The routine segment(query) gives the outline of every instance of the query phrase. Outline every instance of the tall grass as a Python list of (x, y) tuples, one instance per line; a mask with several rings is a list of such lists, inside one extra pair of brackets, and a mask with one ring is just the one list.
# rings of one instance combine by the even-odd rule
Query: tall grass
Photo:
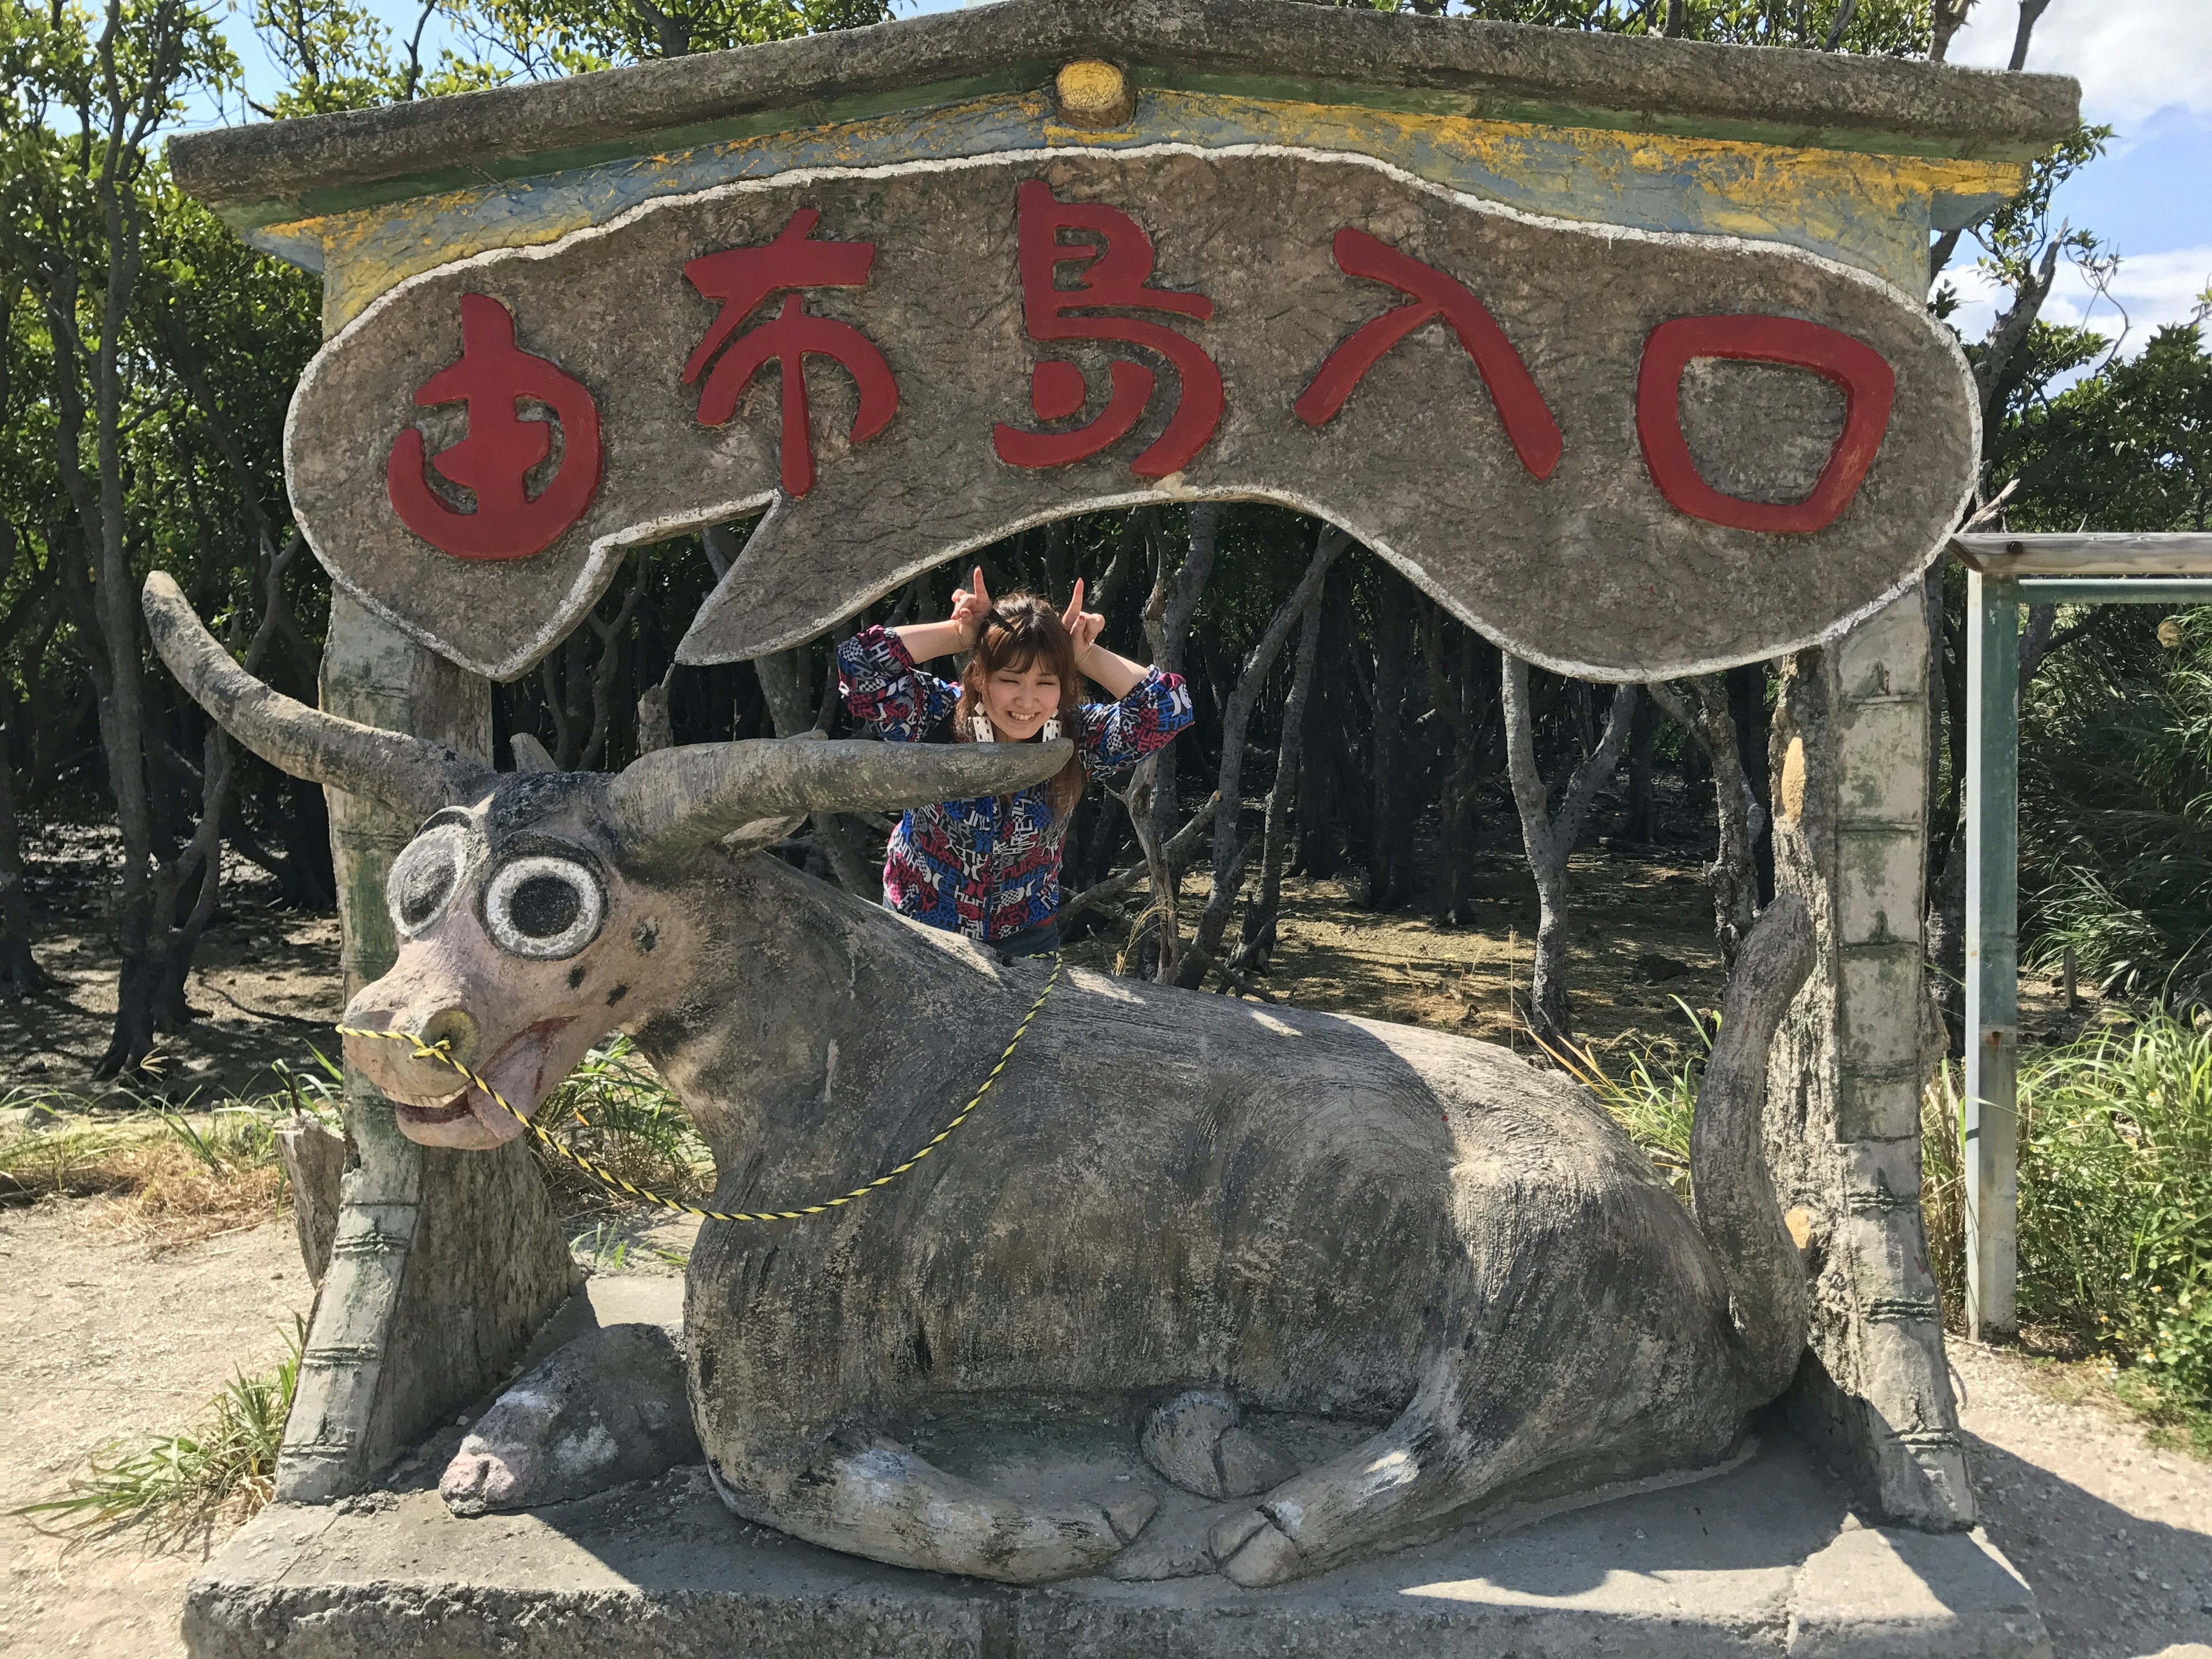
[[(2021, 1068), (2017, 1304), (2023, 1327), (2039, 1346), (2071, 1357), (2100, 1357), (2124, 1371), (2132, 1402), (2159, 1421), (2180, 1425), (2212, 1450), (2212, 1029), (2156, 1011), (2133, 1025), (2096, 1029), (2072, 1043), (2029, 1053)], [(1666, 1041), (1605, 1060), (1592, 1049), (1553, 1047), (1553, 1058), (1595, 1094), (1687, 1197), (1689, 1131), (1710, 1037), (1705, 1022), (1697, 1021), (1705, 1048)], [(1964, 1115), (1956, 1071), (1948, 1068), (1923, 1097), (1921, 1198), (1932, 1268), (1947, 1309), (1965, 1305)]]
[[(713, 1192), (714, 1174), (712, 1158), (687, 1112), (625, 1035), (621, 1034), (596, 1049), (544, 1100), (532, 1117), (533, 1123), (562, 1145), (637, 1186), (671, 1200), (701, 1202)], [(532, 1137), (532, 1151), (551, 1191), (578, 1207), (624, 1207), (635, 1200), (595, 1181)]]
[(106, 1442), (90, 1455), (86, 1473), (72, 1480), (63, 1494), (12, 1511), (49, 1530), (88, 1534), (143, 1522), (165, 1539), (204, 1531), (221, 1521), (248, 1519), (270, 1500), (285, 1423), (295, 1391), (305, 1324), (296, 1321), (283, 1358), (267, 1371), (238, 1372), (210, 1404), (202, 1421), (188, 1432)]
[(2107, 606), (2079, 620), (2080, 635), (2047, 659), (2027, 693), (2021, 749), (2024, 960), (2053, 972), (2068, 950), (2107, 994), (2142, 996), (2183, 989), (2212, 969), (2212, 606), (2164, 619), (2140, 606)]
[(312, 1071), (276, 1063), (272, 1087), (248, 1096), (227, 1093), (176, 1107), (158, 1097), (118, 1090), (94, 1100), (60, 1089), (16, 1089), (1, 1097), (0, 1204), (29, 1202), (50, 1197), (113, 1199), (126, 1228), (164, 1249), (261, 1222), (282, 1212), (288, 1195), (275, 1136), (295, 1109), (335, 1122), (337, 1066), (317, 1052)]
[(1717, 1013), (1701, 1016), (1679, 997), (1673, 999), (1698, 1035), (1695, 1046), (1664, 1038), (1638, 1047), (1615, 1042), (1610, 1051), (1626, 1054), (1619, 1076), (1610, 1070), (1594, 1046), (1582, 1047), (1529, 1035), (1556, 1064), (1590, 1091), (1651, 1159), (1682, 1200), (1690, 1198), (1690, 1139), (1697, 1094), (1717, 1024)]
[[(2022, 1328), (2039, 1343), (2063, 1355), (2104, 1358), (2156, 1392), (2158, 1402), (2203, 1432), (2212, 1427), (2212, 1030), (2155, 1012), (2133, 1025), (2093, 1030), (2072, 1043), (2028, 1053), (2020, 1072), (2018, 1304)], [(1948, 1071), (1923, 1101), (1923, 1205), (1934, 1267), (1948, 1306), (1964, 1305), (1963, 1117), (1954, 1079)]]
[(2212, 1032), (2160, 1013), (2126, 1032), (2105, 1030), (2030, 1059), (2021, 1076), (2020, 1309), (2022, 1320), (2063, 1329), (2081, 1346), (2142, 1366), (2196, 1406), (2212, 1408)]

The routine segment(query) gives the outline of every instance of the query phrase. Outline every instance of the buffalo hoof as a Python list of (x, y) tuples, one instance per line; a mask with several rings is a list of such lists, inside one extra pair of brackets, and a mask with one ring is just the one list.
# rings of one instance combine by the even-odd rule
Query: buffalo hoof
[(1239, 1425), (1239, 1408), (1227, 1394), (1209, 1390), (1194, 1390), (1182, 1395), (1155, 1411), (1143, 1432), (1140, 1449), (1152, 1467), (1176, 1485), (1199, 1496), (1217, 1500), (1244, 1497), (1269, 1490), (1297, 1474), (1295, 1462)]
[(1214, 1554), (1224, 1576), (1243, 1588), (1261, 1588), (1280, 1584), (1300, 1576), (1304, 1570), (1297, 1546), (1261, 1511), (1252, 1510), (1233, 1515), (1217, 1524), (1212, 1535)]

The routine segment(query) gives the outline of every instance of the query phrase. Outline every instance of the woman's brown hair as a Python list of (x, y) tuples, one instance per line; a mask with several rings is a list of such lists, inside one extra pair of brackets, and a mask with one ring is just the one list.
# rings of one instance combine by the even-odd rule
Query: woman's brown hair
[(1067, 765), (1048, 782), (1048, 799), (1055, 819), (1066, 817), (1080, 797), (1085, 781), (1080, 741), (1081, 684), (1076, 669), (1074, 644), (1058, 611), (1035, 595), (1018, 592), (996, 601), (963, 671), (961, 716), (954, 721), (956, 741), (975, 741), (970, 720), (974, 712), (988, 708), (986, 690), (991, 675), (1002, 671), (1021, 672), (1040, 664), (1056, 675), (1059, 685), (1058, 717), (1062, 735), (1078, 743)]

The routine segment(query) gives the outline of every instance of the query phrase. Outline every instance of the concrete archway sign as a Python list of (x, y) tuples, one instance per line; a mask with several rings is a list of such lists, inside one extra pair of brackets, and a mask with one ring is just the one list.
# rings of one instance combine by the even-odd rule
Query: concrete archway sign
[(1106, 151), (1037, 150), (788, 172), (661, 199), (539, 246), (492, 249), (393, 286), (328, 343), (299, 386), (287, 432), (287, 471), (307, 534), (340, 583), (456, 663), (501, 679), (525, 672), (577, 623), (629, 546), (709, 523), (765, 515), (682, 644), (694, 664), (747, 658), (802, 641), (922, 571), (1023, 527), (1089, 508), (1196, 498), (1276, 500), (1339, 523), (1498, 644), (1562, 672), (1635, 681), (1704, 671), (1832, 637), (1901, 591), (1932, 557), (1972, 481), (1978, 404), (1958, 346), (1921, 303), (1875, 276), (1783, 245), (1546, 219), (1439, 186), (1370, 156), (1266, 143), (1202, 148), (1170, 143)]

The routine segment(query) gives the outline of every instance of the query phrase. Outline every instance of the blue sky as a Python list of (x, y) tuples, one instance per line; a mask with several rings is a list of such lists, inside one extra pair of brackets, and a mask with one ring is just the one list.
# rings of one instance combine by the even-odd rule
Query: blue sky
[[(2061, 191), (2058, 210), (2124, 256), (2112, 298), (2126, 309), (2130, 352), (2160, 323), (2186, 319), (2212, 276), (2212, 0), (2055, 0), (2038, 26), (2027, 67), (2074, 75), (2082, 82), (2085, 118), (2118, 129), (2109, 152)], [(1980, 0), (1951, 52), (1954, 62), (2002, 68), (2009, 54), (2017, 13), (2016, 0)], [(2109, 335), (2121, 325), (2112, 303), (2093, 294), (2076, 271), (2068, 270), (2043, 314), (2053, 321), (2087, 320)], [(1985, 326), (1990, 312), (1985, 289), (1971, 268), (1971, 250), (1963, 248), (1952, 276), (1968, 301), (1960, 322), (1970, 337)], [(275, 71), (245, 26), (241, 7), (232, 21), (233, 40), (244, 63), (248, 91), (262, 96), (275, 83)], [(374, 0), (374, 7), (402, 36), (417, 16), (416, 0)], [(900, 15), (945, 9), (960, 0), (894, 0)], [(424, 56), (434, 59), (436, 23)]]
[[(2031, 46), (2028, 69), (2073, 75), (2082, 82), (2084, 118), (2118, 129), (2108, 153), (2060, 191), (2057, 206), (2074, 223), (2091, 231), (2123, 256), (2113, 297), (2127, 310), (2130, 331), (2124, 349), (2131, 353), (2159, 323), (2186, 319), (2212, 276), (2212, 4), (2204, 0), (2056, 0), (2040, 21)], [(1954, 62), (2002, 68), (2009, 55), (2017, 12), (2010, 0), (1982, 0), (1952, 48)], [(2043, 314), (2051, 321), (2086, 319), (2108, 335), (2118, 332), (2119, 318), (2070, 270), (2060, 281)], [(1990, 313), (1984, 300), (1960, 319), (1970, 337)], [(1968, 272), (1960, 282), (1962, 291), (1980, 292)]]

